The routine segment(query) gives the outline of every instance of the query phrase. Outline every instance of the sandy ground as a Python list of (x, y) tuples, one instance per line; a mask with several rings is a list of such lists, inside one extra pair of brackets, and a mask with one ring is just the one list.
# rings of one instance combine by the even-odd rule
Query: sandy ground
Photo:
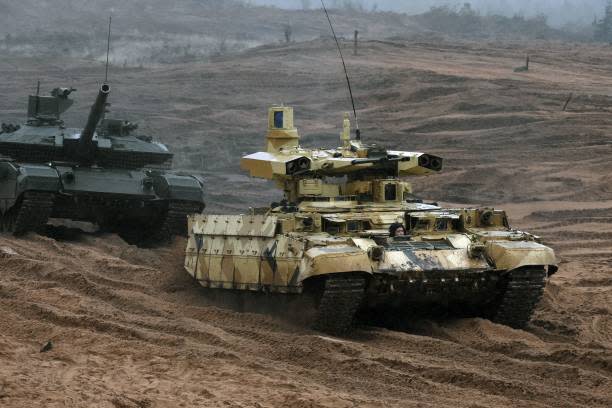
[[(361, 326), (350, 338), (332, 338), (307, 329), (267, 307), (266, 314), (249, 299), (214, 296), (191, 281), (182, 269), (183, 240), (155, 250), (131, 247), (115, 236), (81, 235), (67, 242), (34, 235), (19, 239), (0, 235), (0, 407), (171, 407), (175, 406), (272, 407), (442, 406), (457, 407), (612, 407), (612, 148), (611, 128), (612, 50), (604, 47), (548, 43), (509, 44), (435, 43), (398, 40), (365, 44), (360, 57), (349, 57), (365, 134), (368, 140), (439, 154), (447, 158), (445, 173), (415, 182), (415, 189), (429, 199), (455, 203), (482, 203), (508, 209), (513, 225), (540, 235), (560, 254), (560, 270), (552, 279), (527, 331), (515, 330), (480, 319), (411, 320), (403, 331)], [(266, 104), (282, 102), (296, 106), (296, 120), (306, 144), (335, 145), (346, 95), (333, 49), (325, 40), (308, 43), (256, 49), (239, 56), (206, 63), (113, 71), (113, 111), (141, 121), (144, 130), (177, 148), (178, 167), (207, 175), (209, 210), (235, 211), (264, 204), (277, 196), (265, 183), (248, 181), (238, 170), (237, 157), (262, 145)], [(20, 119), (24, 91), (39, 76), (51, 87), (67, 79), (81, 91), (80, 104), (65, 120), (74, 123), (84, 118), (100, 66), (88, 66), (83, 61), (0, 60), (6, 98), (0, 100), (2, 117)], [(512, 72), (527, 51), (533, 55), (533, 72), (519, 74)], [(50, 352), (38, 352), (49, 339), (54, 345)], [(570, 93), (574, 95), (567, 111), (560, 110)]]

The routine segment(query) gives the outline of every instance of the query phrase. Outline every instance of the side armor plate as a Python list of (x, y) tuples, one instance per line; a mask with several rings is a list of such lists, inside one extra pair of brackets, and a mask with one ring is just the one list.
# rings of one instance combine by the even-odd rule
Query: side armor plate
[(251, 237), (257, 237), (274, 238), (277, 221), (277, 216), (251, 215), (198, 215), (193, 218), (192, 223), (192, 232), (197, 235), (212, 236)]

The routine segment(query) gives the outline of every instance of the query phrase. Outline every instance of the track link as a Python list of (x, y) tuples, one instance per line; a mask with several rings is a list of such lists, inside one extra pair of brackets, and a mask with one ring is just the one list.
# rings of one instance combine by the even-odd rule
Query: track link
[(338, 275), (330, 276), (326, 278), (316, 314), (314, 325), (315, 329), (331, 334), (338, 335), (346, 334), (352, 327), (354, 318), (357, 311), (363, 300), (366, 281), (364, 277), (358, 274), (345, 274), (348, 276)]
[(543, 267), (528, 267), (512, 271), (509, 276), (507, 287), (501, 298), (501, 300), (492, 319), (494, 321), (514, 328), (521, 329), (525, 327), (529, 321), (535, 308), (539, 302), (543, 294), (546, 282), (547, 274)]
[(15, 235), (22, 235), (28, 232), (38, 230), (46, 224), (52, 212), (55, 198), (55, 194), (46, 192), (36, 192), (30, 191), (24, 193), (19, 203), (8, 211), (2, 218), (2, 228), (4, 231), (11, 232)]

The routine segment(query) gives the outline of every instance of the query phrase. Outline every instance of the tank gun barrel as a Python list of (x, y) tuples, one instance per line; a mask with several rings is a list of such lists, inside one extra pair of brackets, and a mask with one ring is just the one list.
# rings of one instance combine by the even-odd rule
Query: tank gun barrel
[(106, 102), (110, 92), (110, 85), (104, 83), (101, 87), (94, 103), (91, 108), (86, 124), (81, 133), (79, 143), (79, 155), (84, 159), (88, 159), (91, 151), (92, 141), (95, 130), (105, 111)]
[(385, 156), (385, 157), (370, 159), (366, 158), (362, 159), (355, 159), (351, 161), (352, 166), (353, 165), (366, 164), (373, 164), (386, 162), (401, 161), (410, 161), (410, 157), (402, 157), (394, 156), (396, 157)]

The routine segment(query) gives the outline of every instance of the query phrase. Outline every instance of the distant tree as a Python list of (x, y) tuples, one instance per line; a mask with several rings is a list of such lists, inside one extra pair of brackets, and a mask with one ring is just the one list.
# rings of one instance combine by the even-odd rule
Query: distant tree
[(417, 16), (418, 22), (428, 29), (444, 33), (464, 35), (470, 37), (491, 37), (508, 36), (520, 38), (526, 37), (533, 38), (548, 38), (552, 31), (547, 22), (547, 18), (543, 13), (529, 19), (520, 14), (515, 14), (512, 18), (501, 15), (482, 15), (467, 1), (463, 6), (453, 7), (447, 5), (431, 7), (429, 11)]
[(309, 10), (311, 7), (311, 0), (301, 0), (301, 6), (303, 10)]
[(228, 51), (227, 37), (223, 36), (219, 38), (218, 37), (212, 53), (213, 56), (221, 56), (225, 55)]
[(476, 15), (476, 13), (472, 7), (471, 3), (467, 2), (465, 2), (461, 8), (459, 12), (460, 15), (465, 16)]
[(481, 21), (479, 13), (473, 9), (471, 3), (465, 2), (459, 11), (458, 16), (460, 23), (464, 28), (467, 33), (473, 33), (479, 31), (481, 27)]
[(604, 16), (601, 20), (597, 21), (597, 19), (594, 24), (594, 38), (596, 41), (600, 41), (612, 43), (612, 2), (608, 1), (605, 9)]
[(291, 25), (287, 24), (286, 24), (284, 28), (284, 32), (285, 40), (286, 43), (290, 43), (292, 39), (292, 29)]
[(546, 36), (546, 32), (548, 28), (548, 18), (544, 13), (539, 13), (531, 19), (532, 24), (531, 24), (534, 28), (533, 37), (540, 39), (544, 39)]

